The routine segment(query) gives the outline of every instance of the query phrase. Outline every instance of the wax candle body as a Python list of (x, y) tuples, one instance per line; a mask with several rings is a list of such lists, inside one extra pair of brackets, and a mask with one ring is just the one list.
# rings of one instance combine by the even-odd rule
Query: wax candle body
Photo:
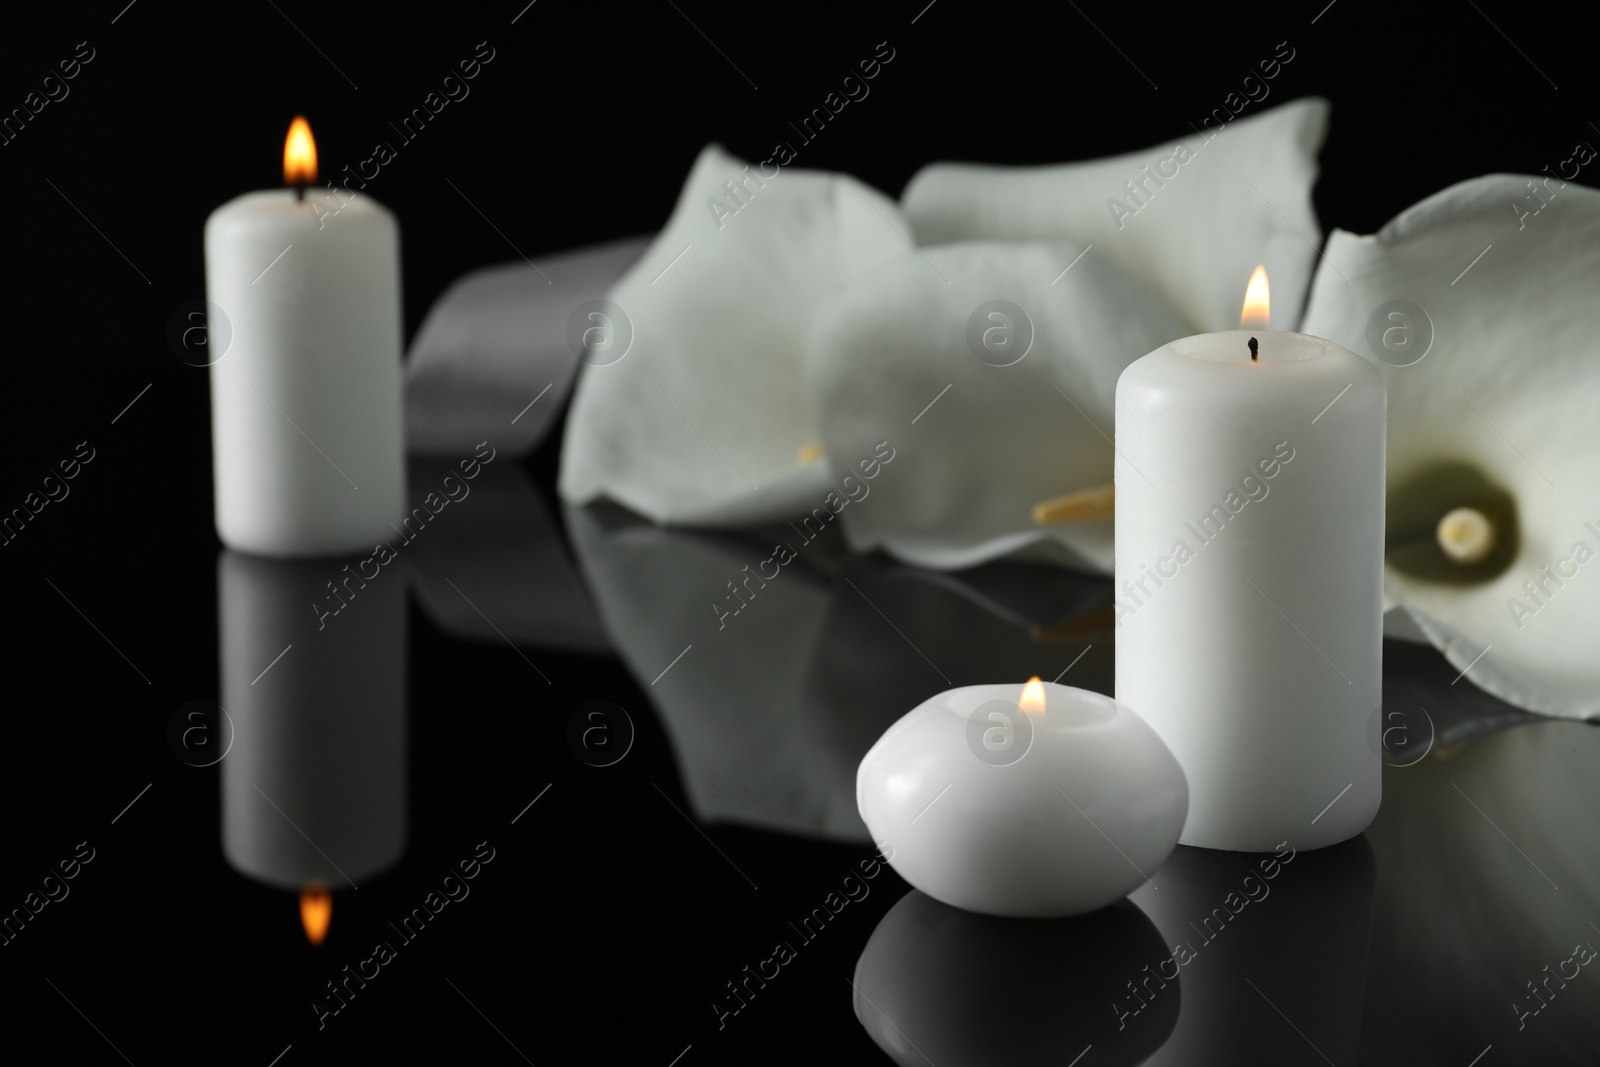
[[(1241, 331), (1182, 338), (1144, 357), (1122, 372), (1116, 392), (1116, 695), (1158, 731), (1183, 766), (1190, 788), (1189, 812), (1181, 842), (1205, 847), (1269, 852), (1285, 841), (1302, 850), (1328, 845), (1359, 833), (1372, 820), (1380, 801), (1381, 597), (1383, 551), (1385, 391), (1375, 367), (1331, 342), (1301, 334)], [(1259, 362), (1252, 361), (1247, 341), (1259, 341)]]
[(1128, 894), (1166, 859), (1184, 822), (1186, 787), (1180, 766), (1149, 725), (1110, 697), (1073, 687), (1045, 683), (1039, 690), (1043, 706), (1036, 711), (1019, 708), (1020, 685), (963, 686), (931, 697), (890, 727), (860, 762), (856, 787), (858, 809), (882, 854), (907, 882), (945, 904), (986, 914), (1013, 917), (1060, 917), (1094, 911)]
[(205, 226), (207, 297), (232, 323), (232, 345), (210, 369), (216, 529), (226, 546), (247, 552), (282, 557), (329, 555), (368, 548), (391, 535), (403, 508), (398, 229), (389, 211), (358, 193), (335, 215), (314, 211), (310, 201), (296, 201), (291, 190), (248, 193), (216, 209)]

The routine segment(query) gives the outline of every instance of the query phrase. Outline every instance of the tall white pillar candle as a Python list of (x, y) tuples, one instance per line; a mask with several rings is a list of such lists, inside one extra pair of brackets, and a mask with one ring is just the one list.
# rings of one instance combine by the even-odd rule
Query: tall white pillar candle
[[(403, 508), (400, 281), (397, 225), (388, 210), (362, 194), (318, 194), (302, 199), (287, 189), (247, 193), (217, 208), (204, 226), (207, 298), (231, 323), (231, 344), (210, 369), (216, 530), (224, 544), (238, 550), (275, 557), (319, 556), (361, 550), (391, 535)], [(315, 182), (314, 154), (309, 172), (292, 173), (286, 151), (286, 179)]]
[(1359, 834), (1374, 817), (1380, 801), (1381, 591), (1383, 557), (1385, 389), (1373, 365), (1326, 340), (1292, 332), (1238, 331), (1184, 338), (1148, 354), (1121, 373), (1116, 390), (1115, 472), (1116, 696), (1155, 728), (1182, 765), (1191, 791), (1182, 843), (1213, 848), (1269, 852), (1285, 841), (1299, 850), (1325, 846)]

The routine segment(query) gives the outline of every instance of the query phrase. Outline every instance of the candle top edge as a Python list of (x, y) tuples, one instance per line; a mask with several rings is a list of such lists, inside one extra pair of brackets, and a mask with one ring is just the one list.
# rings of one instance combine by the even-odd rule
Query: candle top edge
[[(1171, 341), (1143, 357), (1175, 357), (1190, 361), (1223, 364), (1266, 365), (1303, 363), (1329, 358), (1360, 357), (1332, 341), (1315, 335), (1291, 331), (1238, 329), (1191, 335)], [(1249, 343), (1253, 339), (1258, 342), (1257, 353), (1253, 358)]]
[(321, 220), (326, 227), (352, 215), (393, 217), (393, 213), (379, 201), (363, 193), (342, 191), (336, 194), (325, 187), (308, 187), (303, 198), (297, 198), (292, 187), (246, 191), (217, 206), (208, 217), (208, 224), (212, 219), (259, 218), (308, 218), (314, 221)]
[(1041, 711), (1024, 710), (1019, 703), (1025, 683), (991, 683), (956, 687), (936, 694), (909, 711), (902, 721), (922, 718), (941, 713), (964, 719), (969, 718), (979, 709), (992, 702), (1006, 703), (1018, 714), (1026, 715), (1039, 728), (1062, 727), (1076, 729), (1107, 725), (1117, 720), (1127, 708), (1113, 697), (1096, 691), (1048, 682), (1041, 683), (1045, 692), (1045, 708)]

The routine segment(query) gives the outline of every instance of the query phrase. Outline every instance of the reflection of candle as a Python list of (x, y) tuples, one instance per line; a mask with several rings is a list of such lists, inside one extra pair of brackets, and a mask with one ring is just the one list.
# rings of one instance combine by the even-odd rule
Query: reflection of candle
[(890, 727), (862, 760), (857, 777), (857, 798), (862, 818), (896, 871), (915, 887), (946, 904), (996, 916), (1059, 917), (1093, 911), (1126, 895), (1167, 858), (1183, 825), (1188, 792), (1179, 765), (1151, 728), (1116, 700), (1085, 690), (1033, 680), (1024, 685), (967, 686), (933, 696)]
[(244, 194), (216, 209), (205, 223), (207, 298), (231, 322), (231, 344), (210, 368), (216, 528), (221, 539), (231, 548), (272, 556), (326, 555), (370, 547), (390, 534), (403, 509), (403, 458), (401, 428), (398, 232), (393, 216), (369, 197), (340, 193), (337, 217), (300, 193), (316, 179), (315, 149), (303, 118), (295, 121), (285, 151), (285, 189)]
[(872, 933), (856, 965), (852, 983), (856, 1018), (877, 1044), (898, 1064), (947, 1067), (1002, 1064), (1129, 1065), (1142, 1063), (1167, 1040), (1180, 1015), (1179, 981), (1164, 982), (1135, 1026), (1106, 1007), (1127, 994), (1124, 980), (1145, 977), (1144, 967), (1166, 954), (1162, 934), (1133, 902), (1121, 902), (1086, 916), (1054, 921), (1020, 921), (973, 914), (946, 906), (915, 890), (894, 905)]
[[(1212, 848), (1270, 851), (1286, 838), (1302, 849), (1328, 845), (1360, 833), (1377, 811), (1381, 788), (1376, 729), (1381, 693), (1381, 589), (1383, 556), (1385, 395), (1382, 377), (1370, 363), (1319, 337), (1257, 329), (1192, 337), (1173, 342), (1133, 363), (1119, 377), (1116, 402), (1116, 695), (1157, 729), (1184, 768), (1192, 795), (1182, 842)], [(1266, 323), (1265, 274), (1258, 271), (1261, 308), (1246, 307), (1246, 320)]]
[(319, 945), (325, 939), (332, 915), (332, 898), (326, 886), (318, 882), (309, 884), (302, 890), (300, 901), (302, 924), (309, 942), (314, 945)]
[[(1297, 853), (1292, 840), (1272, 855), (1248, 855), (1179, 847), (1157, 876), (1159, 888), (1139, 887), (1131, 898), (1159, 929), (1167, 950), (1144, 956), (1136, 966), (1115, 975), (1111, 1008), (1128, 1030), (1162, 1026), (1172, 1035), (1146, 1067), (1189, 1067), (1196, 1064), (1302, 1063), (1356, 1064), (1360, 1058), (1376, 868), (1372, 847), (1360, 838), (1314, 853)], [(1181, 980), (1181, 1008), (1175, 1029), (1162, 1013), (1164, 997)], [(1278, 1021), (1280, 1046), (1270, 1058), (1262, 1056), (1267, 1020)]]
[(262, 882), (298, 892), (318, 882), (334, 890), (352, 886), (399, 860), (405, 841), (404, 755), (405, 751), (405, 584), (392, 578), (370, 582), (346, 614), (319, 632), (306, 606), (320, 593), (331, 568), (327, 564), (277, 562), (225, 551), (218, 563), (222, 706), (234, 726), (234, 742), (222, 764), (222, 832), (225, 857), (234, 868)]

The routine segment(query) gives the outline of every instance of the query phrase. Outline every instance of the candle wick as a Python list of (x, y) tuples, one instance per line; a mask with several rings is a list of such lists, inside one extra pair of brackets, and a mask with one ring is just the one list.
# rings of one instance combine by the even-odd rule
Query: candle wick
[(1248, 342), (1248, 347), (1250, 351), (1252, 363), (1258, 361), (1258, 342), (1255, 337), (1251, 337)]
[(296, 202), (303, 202), (305, 194), (305, 185), (300, 182), (296, 182), (294, 188)]

